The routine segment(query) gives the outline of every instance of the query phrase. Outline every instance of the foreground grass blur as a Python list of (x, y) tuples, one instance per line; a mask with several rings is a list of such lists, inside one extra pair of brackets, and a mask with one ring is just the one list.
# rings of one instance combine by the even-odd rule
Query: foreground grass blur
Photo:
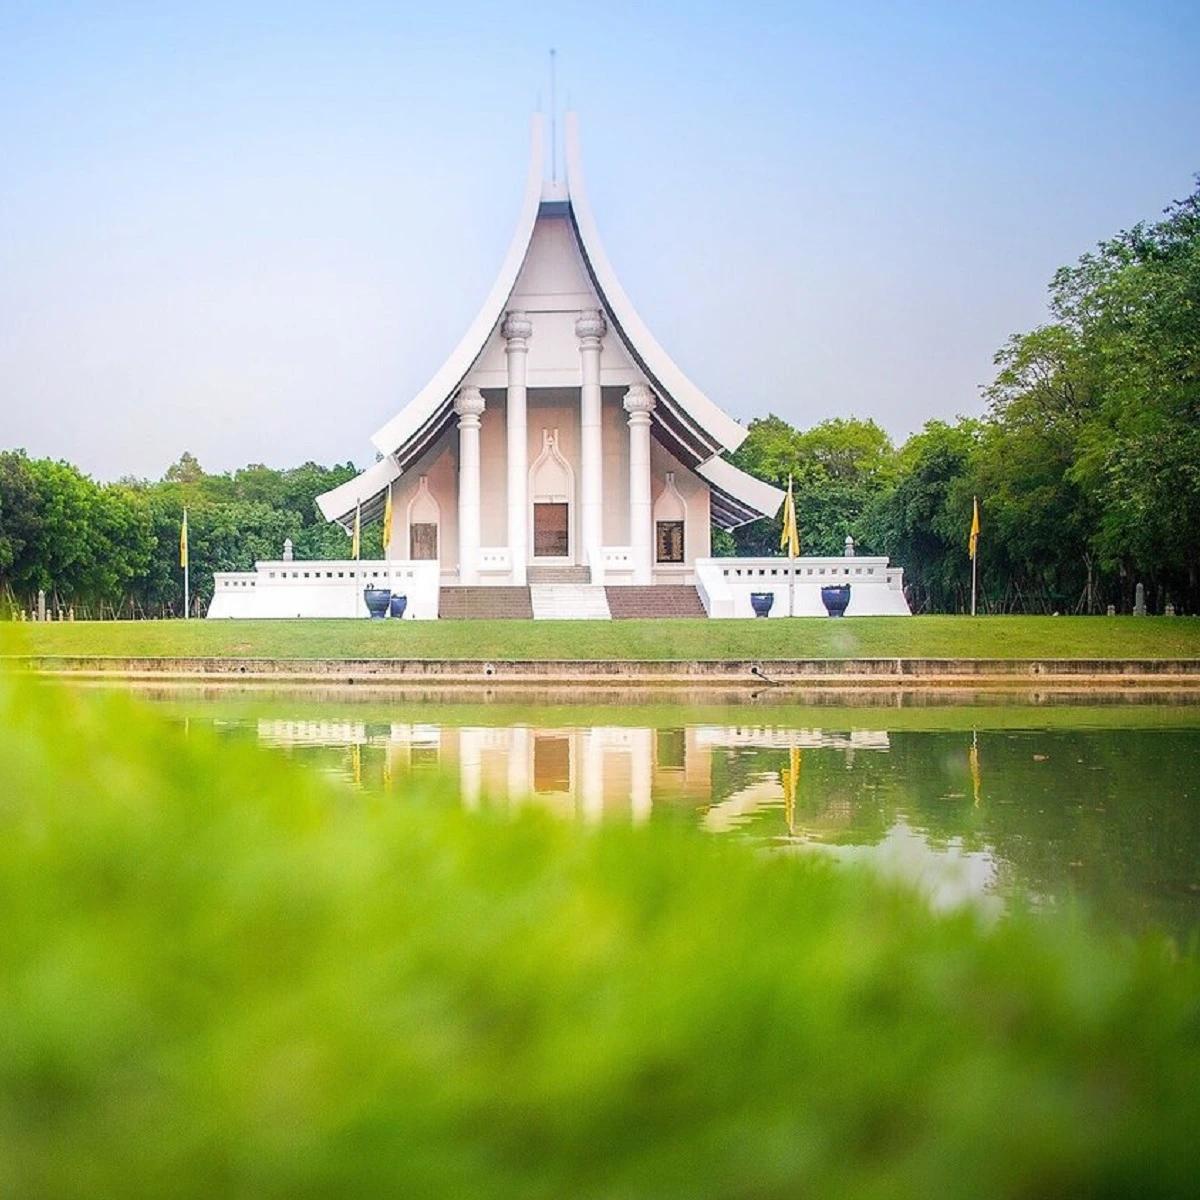
[(969, 912), (936, 919), (913, 897), (815, 862), (777, 860), (675, 828), (585, 830), (543, 818), (464, 814), (436, 781), (389, 804), (365, 802), (252, 747), (222, 743), (157, 722), (123, 696), (72, 693), (0, 678), (0, 1007), (0, 1194), (16, 1195), (791, 1196), (1191, 1195), (1199, 1167), (1200, 978), (1193, 958), (1174, 959), (1161, 944), (1107, 941), (1056, 920), (1013, 919), (987, 930)]

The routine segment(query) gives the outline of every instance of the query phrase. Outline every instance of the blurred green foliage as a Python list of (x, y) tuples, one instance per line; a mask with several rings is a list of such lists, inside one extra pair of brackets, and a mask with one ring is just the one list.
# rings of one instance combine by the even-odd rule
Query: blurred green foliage
[(358, 1195), (482, 1197), (1191, 1195), (1199, 1167), (1200, 982), (1194, 961), (1157, 942), (1113, 942), (1058, 921), (1015, 918), (988, 930), (969, 911), (935, 919), (912, 895), (812, 862), (769, 858), (674, 827), (585, 829), (539, 817), (465, 813), (436, 777), (396, 803), (365, 801), (254, 749), (157, 722), (126, 699), (0, 679), (0, 1009), (0, 1193), (8, 1195)]

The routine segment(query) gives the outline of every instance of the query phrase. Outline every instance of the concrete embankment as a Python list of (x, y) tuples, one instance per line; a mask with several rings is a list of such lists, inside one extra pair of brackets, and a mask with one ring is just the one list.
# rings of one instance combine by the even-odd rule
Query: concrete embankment
[(851, 659), (699, 661), (569, 661), (369, 659), (354, 660), (178, 657), (168, 658), (84, 656), (12, 656), (6, 660), (10, 667), (35, 674), (108, 679), (222, 681), (345, 685), (349, 683), (396, 684), (607, 684), (702, 685), (706, 682), (749, 686), (955, 688), (1052, 686), (1057, 689), (1132, 688), (1200, 689), (1200, 659), (1156, 660)]

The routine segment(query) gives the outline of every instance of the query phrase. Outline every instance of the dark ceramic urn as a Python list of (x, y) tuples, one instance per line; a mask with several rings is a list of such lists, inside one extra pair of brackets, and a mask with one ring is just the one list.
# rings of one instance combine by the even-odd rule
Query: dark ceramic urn
[(823, 586), (821, 590), (822, 601), (830, 617), (840, 617), (844, 615), (851, 598), (851, 586), (848, 584)]
[(387, 615), (391, 598), (391, 589), (365, 587), (363, 593), (366, 606), (371, 619), (384, 619)]
[(750, 596), (751, 604), (756, 617), (763, 618), (768, 616), (775, 598), (773, 592), (752, 592)]

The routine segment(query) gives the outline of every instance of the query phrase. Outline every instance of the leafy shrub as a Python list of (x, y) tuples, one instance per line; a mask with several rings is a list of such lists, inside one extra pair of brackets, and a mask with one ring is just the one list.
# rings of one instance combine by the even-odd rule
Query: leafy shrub
[(814, 862), (776, 860), (678, 828), (585, 830), (534, 815), (465, 814), (437, 780), (391, 804), (363, 801), (248, 745), (221, 743), (155, 721), (127, 700), (0, 679), (0, 1011), (0, 1193), (12, 1195), (764, 1196), (1190, 1195), (1200, 1164), (1196, 1140), (1200, 1018), (1195, 962), (1173, 960), (1162, 945), (1107, 942), (1060, 922), (1014, 918), (987, 930), (969, 913), (935, 918), (912, 896)]

